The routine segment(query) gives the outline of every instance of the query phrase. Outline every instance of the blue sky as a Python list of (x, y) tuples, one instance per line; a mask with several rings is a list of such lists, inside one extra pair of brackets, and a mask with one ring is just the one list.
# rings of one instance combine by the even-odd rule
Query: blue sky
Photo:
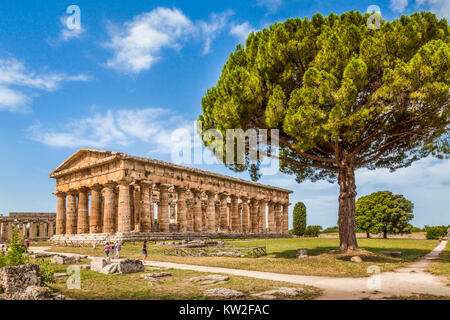
[[(450, 18), (450, 4), (446, 0), (342, 1), (309, 1), (263, 0), (214, 2), (207, 1), (19, 1), (2, 0), (0, 4), (0, 151), (0, 213), (6, 214), (11, 211), (55, 211), (56, 201), (51, 193), (54, 189), (54, 181), (48, 177), (49, 172), (80, 147), (90, 147), (118, 151), (170, 161), (170, 134), (176, 128), (186, 128), (192, 132), (193, 122), (201, 112), (200, 101), (207, 89), (215, 84), (230, 52), (252, 30), (257, 30), (290, 17), (311, 17), (316, 11), (326, 15), (331, 12), (340, 13), (350, 10), (366, 11), (369, 5), (378, 5), (384, 19), (389, 20), (422, 9), (430, 10), (442, 17)], [(450, 224), (450, 162), (424, 159), (412, 166), (392, 174), (384, 170), (373, 172), (362, 170), (357, 172), (358, 195), (386, 189), (402, 194), (415, 203), (414, 225)], [(338, 187), (326, 182), (296, 184), (293, 177), (279, 174), (263, 177), (262, 182), (295, 190), (290, 202), (304, 201), (308, 209), (308, 224), (336, 225)], [(81, 29), (68, 29), (66, 8), (74, 3), (81, 9)], [(247, 173), (237, 175), (219, 165), (194, 165), (207, 170), (247, 178)]]

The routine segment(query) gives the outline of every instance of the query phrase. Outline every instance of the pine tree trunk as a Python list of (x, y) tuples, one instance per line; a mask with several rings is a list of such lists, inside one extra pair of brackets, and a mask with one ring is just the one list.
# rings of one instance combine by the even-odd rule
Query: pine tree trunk
[(370, 238), (370, 233), (369, 232), (365, 233), (367, 234), (367, 238)]
[(344, 251), (351, 250), (357, 250), (358, 246), (356, 238), (355, 225), (355, 209), (356, 187), (354, 169), (353, 164), (347, 164), (339, 174), (338, 181), (340, 187), (339, 206), (339, 228), (340, 250)]

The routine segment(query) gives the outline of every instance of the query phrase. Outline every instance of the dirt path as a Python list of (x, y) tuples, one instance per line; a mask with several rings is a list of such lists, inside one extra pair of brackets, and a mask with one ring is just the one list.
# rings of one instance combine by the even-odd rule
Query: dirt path
[[(446, 278), (436, 276), (426, 272), (427, 266), (447, 247), (447, 241), (443, 241), (424, 257), (410, 264), (406, 267), (398, 269), (393, 272), (384, 272), (368, 278), (340, 278), (316, 276), (306, 276), (265, 272), (247, 270), (191, 265), (176, 263), (153, 261), (147, 261), (146, 265), (212, 273), (218, 273), (256, 278), (277, 281), (283, 281), (298, 284), (302, 284), (317, 287), (323, 290), (323, 295), (318, 298), (324, 300), (343, 300), (362, 299), (366, 298), (373, 299), (382, 299), (386, 297), (397, 296), (407, 296), (419, 294), (426, 294), (438, 296), (447, 296), (450, 300), (450, 286), (446, 286)], [(37, 252), (42, 252), (50, 248), (48, 247), (30, 247), (30, 251)], [(65, 253), (65, 255), (77, 255), (75, 254)]]

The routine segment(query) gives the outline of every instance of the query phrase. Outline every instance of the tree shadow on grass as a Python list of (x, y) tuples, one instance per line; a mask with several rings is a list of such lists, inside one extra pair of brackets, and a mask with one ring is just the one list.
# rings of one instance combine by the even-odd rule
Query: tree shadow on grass
[[(359, 252), (357, 251), (349, 253), (343, 253), (339, 251), (337, 247), (326, 246), (322, 247), (316, 247), (312, 249), (308, 249), (308, 255), (314, 257), (322, 254), (335, 255), (337, 260), (346, 261), (350, 261), (351, 257), (356, 256), (360, 256), (364, 262), (369, 262), (387, 263), (404, 262), (412, 262), (422, 257), (431, 251), (430, 250), (422, 249), (400, 248), (373, 248), (366, 246)], [(286, 251), (272, 252), (270, 255), (276, 258), (297, 259), (297, 250), (284, 250)], [(402, 252), (402, 257), (394, 257), (381, 254), (381, 251), (398, 251)]]

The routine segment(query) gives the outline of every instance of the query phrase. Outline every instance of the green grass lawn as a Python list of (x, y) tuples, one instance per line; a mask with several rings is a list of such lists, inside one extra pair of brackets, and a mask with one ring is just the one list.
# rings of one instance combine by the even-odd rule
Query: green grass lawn
[[(148, 260), (152, 260), (241, 269), (303, 275), (312, 275), (342, 277), (362, 277), (367, 276), (367, 266), (376, 265), (380, 267), (382, 271), (391, 271), (419, 258), (427, 253), (437, 245), (437, 240), (395, 239), (358, 239), (361, 252), (351, 254), (335, 252), (339, 245), (339, 239), (317, 238), (295, 238), (293, 239), (275, 239), (231, 240), (227, 242), (237, 246), (267, 246), (267, 256), (256, 258), (210, 257), (187, 257), (165, 256), (162, 251), (168, 246), (148, 245), (149, 253)], [(97, 256), (103, 256), (102, 248), (80, 247), (52, 247), (52, 251), (80, 253)], [(122, 257), (141, 258), (141, 243), (134, 244), (130, 243), (122, 246)], [(296, 259), (297, 248), (308, 248), (310, 258), (304, 259)], [(402, 257), (397, 258), (381, 255), (380, 251), (402, 251)], [(350, 258), (358, 254), (363, 260), (362, 264), (351, 262)]]
[[(140, 278), (140, 274), (152, 272), (160, 272), (157, 270), (146, 270), (145, 272), (130, 274), (116, 274), (108, 275), (97, 272), (87, 270), (81, 272), (81, 289), (68, 289), (66, 284), (67, 278), (57, 278), (55, 284), (50, 284), (50, 288), (54, 291), (58, 291), (65, 295), (67, 299), (86, 300), (157, 300), (168, 299), (172, 300), (181, 299), (194, 300), (199, 299), (204, 300), (209, 298), (203, 295), (203, 292), (208, 289), (220, 287), (228, 288), (240, 291), (246, 295), (243, 299), (253, 299), (249, 295), (253, 293), (257, 293), (280, 287), (299, 287), (305, 289), (302, 295), (298, 297), (282, 297), (282, 299), (289, 299), (302, 300), (313, 299), (321, 294), (320, 290), (314, 287), (298, 285), (289, 283), (272, 281), (235, 276), (230, 276), (230, 280), (224, 283), (209, 285), (201, 285), (197, 283), (190, 282), (189, 278), (208, 274), (192, 271), (171, 269), (167, 270), (173, 275), (168, 277), (159, 278), (165, 284), (151, 285), (147, 281)], [(50, 268), (55, 272), (60, 273), (66, 273), (68, 265), (50, 264)], [(82, 259), (79, 264), (85, 264), (90, 261), (86, 259)]]

